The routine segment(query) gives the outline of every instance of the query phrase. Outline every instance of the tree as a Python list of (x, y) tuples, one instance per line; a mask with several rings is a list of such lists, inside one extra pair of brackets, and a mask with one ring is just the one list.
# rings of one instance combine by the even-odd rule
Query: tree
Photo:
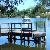
[[(9, 1), (11, 0), (4, 0), (6, 1), (2, 1), (6, 3), (6, 5), (1, 8), (3, 8), (1, 12), (2, 14), (7, 16), (8, 17), (12, 17), (19, 16), (24, 17), (26, 15), (30, 16), (28, 17), (33, 17), (37, 15), (43, 16), (42, 13), (45, 13), (45, 7), (40, 3), (38, 3), (35, 7), (30, 9), (31, 8), (29, 8), (25, 10), (25, 9), (21, 11), (17, 10), (16, 6), (15, 8), (14, 5), (18, 5), (17, 6), (23, 2), (23, 0), (17, 0), (11, 1), (13, 0)], [(38, 1), (41, 2), (41, 0)], [(38, 0), (33, 0), (36, 1)]]
[(35, 16), (39, 15), (41, 16), (43, 15), (41, 14), (46, 12), (46, 10), (44, 6), (39, 4), (40, 5), (36, 5), (36, 6), (32, 11), (32, 12)]
[(6, 9), (5, 8), (4, 6), (0, 6), (1, 13), (4, 13)]
[(4, 16), (5, 14), (7, 18), (7, 16), (10, 17), (15, 17), (17, 14), (17, 8), (13, 5), (17, 5), (17, 7), (19, 3), (20, 4), (24, 1), (22, 0), (13, 0), (15, 1), (11, 0), (1, 0), (0, 1), (1, 4), (1, 1), (3, 1), (3, 4), (5, 1), (5, 5), (2, 5), (0, 4), (0, 8), (1, 12), (0, 13)]
[(0, 16), (3, 17), (15, 17), (17, 14), (17, 8), (15, 7), (11, 8), (13, 9), (8, 10), (7, 11), (3, 5), (0, 5)]
[(0, 16), (2, 16), (6, 11), (5, 7), (2, 5), (0, 5)]
[[(15, 6), (13, 5), (17, 5), (17, 6), (23, 2), (23, 0), (4, 0), (0, 0), (0, 3), (2, 1), (4, 1), (2, 2), (6, 4), (4, 5), (6, 9), (7, 10), (13, 9), (12, 8)], [(9, 8), (10, 8), (11, 9), (9, 9)]]

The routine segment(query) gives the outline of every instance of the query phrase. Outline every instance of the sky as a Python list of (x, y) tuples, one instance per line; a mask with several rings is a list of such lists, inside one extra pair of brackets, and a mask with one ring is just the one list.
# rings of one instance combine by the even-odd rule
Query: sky
[[(21, 10), (33, 7), (33, 8), (39, 3), (41, 3), (39, 1), (41, 0), (22, 0), (24, 1), (20, 4), (17, 5), (19, 6), (15, 5), (13, 6), (17, 7), (18, 10)], [(3, 0), (0, 0), (2, 5), (6, 6), (4, 5), (6, 5), (5, 1), (3, 4)], [(50, 9), (50, 5), (49, 7), (45, 7), (48, 9)], [(11, 0), (9, 1), (13, 1), (15, 0)], [(50, 0), (48, 1), (49, 3)], [(19, 1), (20, 0), (18, 0), (18, 1)], [(23, 3), (24, 3), (24, 4), (23, 5)], [(10, 8), (9, 9), (10, 11)]]
[[(23, 0), (23, 3), (19, 4), (18, 6), (16, 6), (18, 10), (23, 10), (23, 9), (26, 9), (31, 7), (35, 7), (39, 3), (39, 0), (35, 1), (34, 0)], [(23, 4), (24, 3), (24, 4)]]
[[(23, 3), (19, 4), (18, 6), (17, 5), (15, 7), (17, 7), (18, 10), (23, 10), (23, 9), (26, 9), (31, 7), (35, 7), (39, 3), (39, 0), (23, 0)], [(5, 5), (5, 3), (3, 3), (3, 1), (1, 1), (1, 4)], [(23, 3), (24, 3), (24, 4)]]

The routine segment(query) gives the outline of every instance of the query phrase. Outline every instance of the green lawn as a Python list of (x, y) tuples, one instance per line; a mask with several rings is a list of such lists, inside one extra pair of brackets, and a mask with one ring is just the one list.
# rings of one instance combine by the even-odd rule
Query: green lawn
[(13, 44), (14, 45), (10, 44), (5, 45), (7, 44), (3, 45), (1, 45), (0, 48), (0, 50), (46, 50), (43, 46), (42, 48), (38, 47), (28, 47), (30, 46), (26, 47), (17, 45)]

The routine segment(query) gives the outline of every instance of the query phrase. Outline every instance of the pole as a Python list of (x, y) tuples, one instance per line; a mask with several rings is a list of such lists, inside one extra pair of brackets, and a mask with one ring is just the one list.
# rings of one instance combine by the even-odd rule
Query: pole
[[(1, 24), (0, 26), (0, 34), (1, 34)], [(1, 36), (1, 35), (0, 35), (0, 36)]]
[(0, 34), (1, 32), (1, 24), (0, 26)]

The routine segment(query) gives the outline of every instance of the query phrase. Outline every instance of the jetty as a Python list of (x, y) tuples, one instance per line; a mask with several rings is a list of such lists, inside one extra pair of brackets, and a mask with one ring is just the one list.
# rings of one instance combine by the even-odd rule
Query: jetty
[[(8, 39), (9, 43), (12, 43), (13, 41), (12, 41), (12, 38), (14, 40), (14, 44), (15, 44), (16, 40), (21, 40), (21, 46), (23, 41), (24, 42), (24, 46), (25, 46), (25, 41), (28, 41), (28, 46), (29, 46), (29, 43), (30, 41), (33, 41), (36, 45), (37, 43), (40, 44), (41, 42), (44, 42), (45, 43), (44, 41), (45, 41), (45, 36), (46, 36), (46, 30), (41, 35), (39, 35), (40, 34), (40, 32), (39, 33), (37, 32), (37, 25), (36, 25), (36, 30), (32, 30), (32, 23), (1, 23), (1, 25), (0, 25), (0, 36), (8, 36), (7, 40)], [(7, 24), (7, 25), (10, 25), (10, 27), (8, 26), (8, 28), (1, 28), (1, 26), (2, 24)], [(8, 32), (2, 32), (2, 29), (4, 30), (5, 29), (8, 30)], [(22, 27), (23, 25), (27, 25), (28, 27), (27, 28)], [(20, 39), (17, 39), (16, 36), (20, 36)], [(16, 25), (20, 25), (21, 27), (19, 28), (19, 27), (16, 27)], [(43, 41), (41, 41), (41, 38), (44, 39)], [(31, 36), (33, 40), (30, 39)], [(44, 27), (45, 27), (45, 24), (44, 24)], [(27, 37), (27, 39), (25, 37)], [(38, 24), (36, 23), (36, 24)], [(36, 34), (35, 33), (36, 33)]]

